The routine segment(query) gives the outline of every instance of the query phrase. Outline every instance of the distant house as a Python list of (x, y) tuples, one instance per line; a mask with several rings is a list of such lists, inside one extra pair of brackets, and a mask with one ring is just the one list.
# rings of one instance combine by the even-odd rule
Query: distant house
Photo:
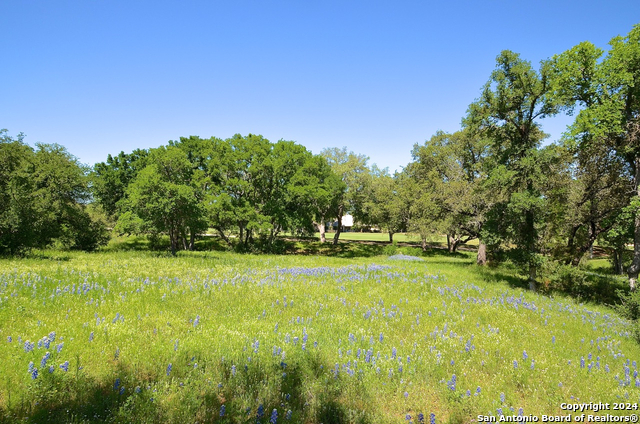
[[(353, 216), (349, 214), (342, 216), (342, 226), (341, 231), (347, 232), (351, 230), (353, 226), (354, 223)], [(332, 222), (327, 223), (327, 226), (329, 230), (331, 230), (336, 231), (338, 226), (338, 222), (337, 220)]]

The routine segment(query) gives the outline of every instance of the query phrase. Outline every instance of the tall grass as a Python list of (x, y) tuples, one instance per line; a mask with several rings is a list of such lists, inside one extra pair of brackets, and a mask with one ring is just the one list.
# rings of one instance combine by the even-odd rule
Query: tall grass
[(241, 255), (225, 252), (182, 252), (176, 257), (151, 252), (106, 252), (90, 254), (48, 251), (32, 258), (0, 260), (0, 421), (67, 422), (234, 422), (381, 423), (416, 422), (433, 414), (437, 422), (468, 422), (477, 415), (562, 414), (561, 402), (638, 402), (640, 392), (636, 361), (640, 350), (630, 336), (629, 325), (604, 306), (578, 303), (570, 298), (541, 296), (522, 289), (518, 279), (504, 270), (479, 270), (470, 255), (424, 255), (421, 261), (390, 260), (385, 256), (358, 257)]

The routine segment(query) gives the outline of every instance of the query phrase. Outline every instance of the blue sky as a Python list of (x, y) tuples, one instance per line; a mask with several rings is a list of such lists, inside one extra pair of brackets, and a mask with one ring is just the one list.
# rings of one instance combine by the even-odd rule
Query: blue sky
[[(422, 143), (438, 130), (456, 131), (467, 109), (495, 67), (495, 59), (502, 49), (510, 49), (535, 64), (586, 39), (605, 49), (612, 36), (626, 35), (634, 24), (640, 23), (640, 1), (578, 1), (389, 1), (140, 1), (92, 0), (51, 2), (23, 0), (1, 2), (0, 128), (8, 128), (10, 136), (24, 131), (27, 143), (59, 143), (88, 165), (106, 160), (107, 154), (159, 146), (172, 139), (190, 135), (228, 137), (236, 133), (262, 134), (271, 140), (294, 140), (316, 153), (326, 147), (341, 147), (370, 156), (370, 162), (394, 171), (409, 163), (413, 144)], [(570, 119), (561, 117), (543, 122), (543, 129), (557, 139)]]

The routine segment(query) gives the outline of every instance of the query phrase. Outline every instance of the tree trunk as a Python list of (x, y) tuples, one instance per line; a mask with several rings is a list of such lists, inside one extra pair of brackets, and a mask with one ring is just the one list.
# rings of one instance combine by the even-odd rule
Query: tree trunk
[(191, 251), (193, 251), (195, 248), (195, 240), (196, 236), (194, 232), (192, 231), (190, 231), (189, 249)]
[(486, 256), (486, 245), (483, 241), (479, 241), (479, 243), (477, 255), (477, 265), (483, 266), (485, 265), (487, 261)]
[(321, 216), (319, 222), (314, 222), (314, 224), (317, 228), (320, 234), (320, 239), (322, 243), (326, 243), (325, 226), (325, 220), (324, 216)]
[[(628, 269), (628, 273), (630, 289), (632, 291), (636, 290), (637, 281), (640, 268), (640, 209), (636, 213), (634, 227), (634, 251), (631, 265)], [(640, 196), (640, 187), (638, 183), (640, 178), (640, 157), (636, 157), (634, 162), (635, 168), (635, 181), (634, 181), (636, 196)]]
[(448, 250), (451, 254), (455, 253), (460, 243), (460, 239), (455, 237), (453, 237), (448, 244)]
[(421, 243), (422, 251), (425, 252), (426, 252), (427, 248), (426, 237), (422, 236), (421, 239)]
[(389, 242), (392, 243), (393, 243), (393, 237), (394, 233), (390, 231), (389, 232)]
[(337, 221), (338, 224), (336, 232), (333, 239), (333, 245), (337, 245), (341, 231), (342, 223), (342, 213), (343, 209), (339, 207)]
[(174, 231), (170, 230), (169, 233), (171, 248), (171, 252), (172, 256), (176, 256), (177, 246), (177, 236)]
[(450, 236), (451, 235), (447, 234), (447, 248), (449, 252), (451, 248), (451, 243)]

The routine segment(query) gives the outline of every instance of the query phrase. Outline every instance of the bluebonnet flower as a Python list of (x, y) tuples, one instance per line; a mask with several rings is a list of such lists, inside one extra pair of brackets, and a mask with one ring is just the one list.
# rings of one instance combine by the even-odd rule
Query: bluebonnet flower
[(10, 344), (12, 342), (12, 338), (13, 337), (9, 336), (8, 335), (7, 340)]
[(49, 373), (53, 373), (55, 369), (56, 368), (52, 365), (50, 366), (49, 367)]
[(532, 358), (530, 369), (531, 368), (532, 371), (534, 368), (534, 361)]
[(499, 416), (502, 416), (503, 414), (502, 408), (498, 408), (497, 411), (496, 411)]
[(123, 395), (125, 392), (125, 387), (123, 386), (120, 388), (119, 395)]
[(233, 376), (237, 375), (236, 374), (236, 366), (234, 365), (232, 365), (231, 370)]
[(116, 391), (117, 391), (120, 386), (120, 380), (119, 378), (115, 378), (117, 379), (115, 380), (113, 390)]
[(177, 339), (176, 338), (174, 345), (174, 351), (177, 351), (178, 349), (179, 344), (179, 340)]
[(381, 344), (383, 341), (383, 333), (380, 333), (379, 340)]
[(199, 315), (197, 315), (193, 323), (193, 326), (196, 327), (198, 326), (199, 322)]
[(404, 397), (407, 398), (408, 398), (409, 394), (406, 390), (404, 393)]
[(59, 354), (62, 349), (64, 344), (64, 343), (63, 342), (59, 343), (56, 347), (57, 354), (58, 352)]
[(168, 377), (172, 369), (172, 365), (173, 364), (169, 363), (166, 370), (166, 374)]
[(259, 419), (263, 417), (264, 415), (264, 408), (262, 404), (260, 404), (257, 410), (256, 418), (257, 417)]
[(552, 343), (554, 343), (555, 345), (556, 338), (554, 335), (552, 338)]
[(285, 416), (285, 418), (286, 420), (290, 420), (292, 416), (292, 410), (288, 410)]
[(524, 411), (522, 407), (520, 407), (518, 411), (518, 416), (522, 417), (524, 415)]
[(430, 424), (436, 424), (435, 414), (433, 413), (431, 413), (430, 416)]
[(43, 357), (41, 361), (41, 368), (45, 368), (46, 366), (47, 361), (50, 357), (50, 353), (48, 352), (46, 352), (46, 353)]
[(32, 372), (34, 368), (34, 364), (31, 360), (28, 366), (28, 372)]
[(277, 410), (278, 409), (273, 409), (269, 422), (272, 424), (276, 424), (278, 415)]
[(417, 419), (418, 417), (418, 423), (423, 424), (424, 424), (424, 414), (422, 413), (418, 413)]
[(63, 371), (67, 372), (68, 371), (69, 363), (70, 362), (66, 361), (64, 363), (60, 365), (60, 367)]
[(500, 399), (501, 403), (504, 403), (505, 401), (505, 394), (502, 392), (500, 395)]
[(525, 361), (528, 357), (527, 352), (526, 354), (526, 350), (524, 351), (523, 352), (523, 358)]
[(395, 347), (393, 347), (392, 350), (392, 358), (395, 359), (397, 354), (397, 351)]
[(220, 409), (219, 416), (222, 417), (224, 416), (226, 411), (224, 410), (226, 409), (224, 404), (222, 405), (221, 405)]
[(581, 358), (580, 364), (581, 368), (584, 368), (585, 366), (585, 359), (586, 358), (582, 357)]
[(456, 390), (456, 376), (457, 375), (453, 374), (451, 379), (452, 380), (448, 381), (448, 385), (451, 390), (454, 391)]
[(518, 363), (515, 359), (513, 362), (514, 369), (517, 369), (518, 367)]
[(136, 394), (137, 393), (140, 393), (141, 391), (141, 390), (140, 386), (136, 386), (134, 390)]
[(36, 378), (37, 380), (38, 374), (38, 369), (36, 368), (35, 367), (31, 373), (31, 378), (35, 380)]
[(479, 385), (476, 390), (475, 395), (477, 395), (481, 393), (481, 389)]
[(91, 332), (89, 338), (89, 342), (92, 342), (94, 338), (94, 334), (95, 333)]

